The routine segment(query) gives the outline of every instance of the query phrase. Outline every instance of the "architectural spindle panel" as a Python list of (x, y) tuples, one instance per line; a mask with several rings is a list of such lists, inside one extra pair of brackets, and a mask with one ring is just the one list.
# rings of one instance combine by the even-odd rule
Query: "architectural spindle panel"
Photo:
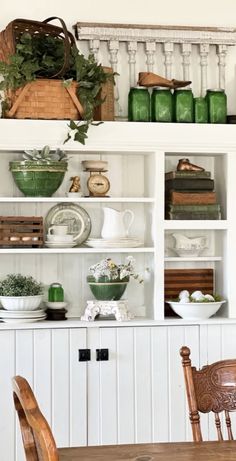
[[(118, 73), (118, 61), (119, 41), (117, 40), (111, 40), (109, 41), (108, 42), (108, 46), (110, 57), (110, 63), (112, 68), (115, 73)], [(115, 77), (115, 81), (116, 83), (114, 87), (114, 91), (115, 109), (115, 116), (117, 116), (118, 117), (121, 111), (121, 109), (119, 103), (119, 90), (118, 86), (117, 77)]]
[(201, 95), (204, 96), (206, 92), (207, 88), (209, 88), (208, 83), (207, 77), (208, 63), (209, 48), (209, 44), (200, 44), (200, 56), (201, 76)]
[(90, 40), (89, 43), (89, 49), (90, 53), (94, 54), (95, 60), (98, 61), (99, 61), (99, 54), (100, 44), (100, 40), (96, 39), (92, 40)]
[(218, 60), (219, 72), (219, 88), (221, 88), (225, 89), (225, 73), (226, 61), (226, 57), (228, 49), (228, 46), (226, 45), (218, 45), (217, 47), (217, 51), (219, 62)]
[(165, 68), (165, 75), (167, 79), (169, 79), (173, 78), (173, 73), (172, 68), (173, 64), (173, 60), (174, 44), (170, 42), (166, 42), (168, 43), (164, 43), (164, 50), (165, 62), (164, 60)]
[(129, 75), (130, 87), (132, 87), (136, 86), (137, 79), (136, 66), (136, 60), (137, 46), (137, 42), (131, 41), (127, 44), (128, 55), (129, 71)]
[(154, 56), (156, 49), (156, 44), (153, 40), (153, 42), (146, 42), (145, 45), (146, 59), (147, 71), (149, 72), (153, 72), (154, 70)]
[(191, 57), (192, 47), (191, 43), (184, 43), (180, 45), (181, 49), (182, 60), (183, 74), (183, 80), (190, 80), (190, 73)]
[(177, 26), (108, 24), (88, 23), (76, 23), (75, 29), (79, 47), (87, 42), (88, 52), (92, 51), (103, 65), (111, 65), (114, 71), (121, 74), (116, 78), (115, 95), (115, 109), (116, 117), (127, 118), (127, 98), (130, 87), (137, 84), (138, 73), (147, 71), (156, 73), (169, 79), (178, 78), (176, 79), (192, 80), (192, 88), (195, 96), (204, 96), (208, 88), (224, 88), (227, 95), (228, 83), (232, 94), (227, 103), (232, 105), (231, 113), (235, 113), (234, 104), (236, 97), (236, 85), (232, 85), (232, 78), (234, 78), (234, 70), (232, 65), (228, 65), (229, 61), (236, 62), (236, 52), (233, 47), (236, 43), (236, 28), (230, 28)]

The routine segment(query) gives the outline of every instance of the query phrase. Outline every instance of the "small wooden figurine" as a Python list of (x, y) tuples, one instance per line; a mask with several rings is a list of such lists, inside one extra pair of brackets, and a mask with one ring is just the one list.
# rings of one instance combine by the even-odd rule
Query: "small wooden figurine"
[(71, 186), (69, 190), (69, 192), (76, 193), (80, 191), (80, 177), (78, 176), (73, 176), (75, 177), (71, 177), (70, 179), (72, 182)]

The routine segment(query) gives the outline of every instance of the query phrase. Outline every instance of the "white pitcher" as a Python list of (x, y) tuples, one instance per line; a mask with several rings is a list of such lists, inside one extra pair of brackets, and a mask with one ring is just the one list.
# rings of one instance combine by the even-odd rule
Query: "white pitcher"
[[(119, 211), (113, 208), (103, 207), (104, 215), (104, 221), (101, 233), (102, 238), (107, 239), (116, 239), (128, 237), (129, 229), (132, 224), (134, 219), (134, 214), (132, 210), (127, 209), (123, 211)], [(129, 219), (123, 219), (129, 214)]]

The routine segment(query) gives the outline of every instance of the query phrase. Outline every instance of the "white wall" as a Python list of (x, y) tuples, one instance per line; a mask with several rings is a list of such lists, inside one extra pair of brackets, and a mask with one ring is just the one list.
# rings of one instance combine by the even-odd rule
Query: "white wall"
[(38, 2), (34, 0), (14, 0), (11, 2), (3, 2), (1, 6), (0, 25), (1, 30), (13, 19), (18, 17), (36, 19), (42, 20), (47, 17), (53, 15), (58, 15), (64, 18), (69, 28), (78, 21), (119, 22), (126, 23), (163, 24), (221, 26), (236, 26), (236, 0), (224, 0), (224, 3), (213, 0), (199, 0), (195, 1), (191, 0), (171, 0), (163, 2), (156, 0), (118, 0), (114, 1), (110, 0), (87, 0), (83, 1), (75, 0), (41, 0)]

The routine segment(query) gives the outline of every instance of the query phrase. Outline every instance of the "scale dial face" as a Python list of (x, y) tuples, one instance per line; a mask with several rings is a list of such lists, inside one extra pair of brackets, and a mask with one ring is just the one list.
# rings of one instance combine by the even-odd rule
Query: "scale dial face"
[(91, 174), (91, 175), (88, 179), (87, 183), (89, 191), (91, 196), (103, 196), (107, 193), (110, 188), (110, 183), (107, 177), (101, 174)]

